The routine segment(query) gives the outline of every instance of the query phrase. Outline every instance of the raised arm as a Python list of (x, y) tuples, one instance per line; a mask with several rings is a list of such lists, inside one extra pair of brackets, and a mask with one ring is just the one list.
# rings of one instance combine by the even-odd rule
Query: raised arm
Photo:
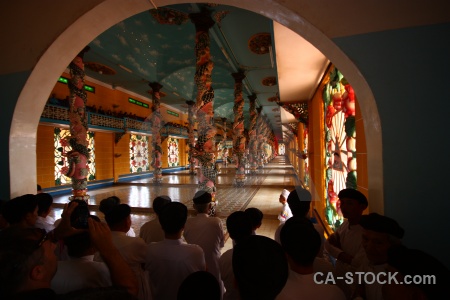
[(138, 282), (135, 274), (130, 267), (125, 261), (118, 250), (113, 244), (112, 239), (111, 232), (107, 224), (95, 221), (90, 218), (88, 220), (90, 238), (92, 242), (99, 252), (110, 271), (112, 281), (114, 286), (125, 288), (131, 295), (137, 296), (138, 292)]

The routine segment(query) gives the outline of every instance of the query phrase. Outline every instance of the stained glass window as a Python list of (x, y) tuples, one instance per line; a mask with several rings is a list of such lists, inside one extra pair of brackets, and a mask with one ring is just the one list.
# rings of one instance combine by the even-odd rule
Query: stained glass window
[(170, 167), (174, 167), (179, 166), (179, 150), (178, 139), (173, 138), (169, 137), (168, 140), (168, 166)]
[(334, 69), (330, 74), (330, 80), (326, 85), (323, 93), (325, 121), (325, 155), (326, 174), (325, 178), (326, 188), (326, 217), (329, 224), (335, 229), (341, 225), (343, 219), (337, 194), (344, 188), (357, 188), (356, 181), (355, 118), (355, 97), (353, 89), (338, 70)]
[(309, 182), (310, 178), (309, 169), (308, 146), (309, 148), (308, 142), (309, 144), (309, 138), (308, 129), (307, 127), (303, 125), (304, 127), (303, 133), (304, 135), (303, 139), (304, 143), (304, 154), (306, 154), (306, 156), (303, 160), (304, 164), (304, 181), (305, 185), (309, 187)]
[[(67, 159), (63, 154), (71, 150), (69, 143), (67, 139), (70, 135), (70, 131), (68, 129), (58, 128), (54, 128), (54, 154), (55, 170), (54, 174), (55, 178), (55, 185), (62, 185), (71, 183), (71, 178), (64, 175), (62, 173), (67, 167)], [(94, 140), (95, 132), (87, 132), (88, 143), (88, 147), (90, 155), (90, 158), (88, 162), (88, 172), (87, 181), (96, 180), (95, 153), (95, 144)]]
[(147, 136), (131, 134), (130, 137), (130, 173), (134, 173), (146, 171), (149, 171), (148, 150), (148, 138)]

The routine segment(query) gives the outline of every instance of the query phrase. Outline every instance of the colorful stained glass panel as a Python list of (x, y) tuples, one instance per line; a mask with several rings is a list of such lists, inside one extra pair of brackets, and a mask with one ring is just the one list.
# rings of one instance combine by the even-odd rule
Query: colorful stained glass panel
[(149, 171), (148, 148), (148, 138), (147, 136), (131, 134), (130, 139), (130, 173), (136, 173), (140, 172)]

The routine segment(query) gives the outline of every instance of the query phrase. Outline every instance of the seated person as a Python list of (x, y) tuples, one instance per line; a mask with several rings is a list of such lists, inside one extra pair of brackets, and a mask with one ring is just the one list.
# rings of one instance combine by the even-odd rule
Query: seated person
[(52, 210), (53, 198), (50, 194), (46, 193), (37, 193), (36, 196), (38, 203), (38, 215), (37, 220), (35, 224), (35, 227), (44, 229), (48, 232), (54, 229), (54, 227), (55, 219), (48, 215), (50, 214)]
[(181, 284), (178, 290), (177, 296), (177, 300), (220, 300), (222, 295), (221, 294), (221, 289), (217, 280), (210, 272), (204, 271), (198, 271), (188, 275), (185, 279)]
[(38, 201), (36, 195), (30, 194), (26, 194), (21, 196), (14, 198), (6, 202), (3, 207), (3, 216), (10, 225), (17, 225), (23, 227), (34, 227), (38, 217)]
[(161, 227), (159, 220), (159, 215), (162, 208), (167, 203), (171, 202), (171, 197), (163, 195), (156, 197), (153, 201), (153, 209), (156, 215), (156, 218), (145, 223), (141, 227), (139, 232), (139, 236), (148, 244), (152, 242), (158, 242), (164, 240), (164, 232)]
[[(57, 259), (54, 252), (55, 248), (54, 241), (80, 232), (70, 226), (70, 217), (77, 204), (65, 207), (62, 216), (62, 220), (59, 226), (49, 233), (42, 229), (27, 227), (23, 227), (19, 225), (11, 226), (0, 232), (0, 289), (0, 299), (56, 299), (57, 295), (51, 288), (51, 281), (57, 270)], [(112, 282), (115, 288), (103, 290), (101, 294), (104, 298), (96, 297), (96, 299), (110, 299), (111, 295), (125, 299), (135, 299), (131, 296), (137, 294), (137, 283), (131, 270), (124, 261), (117, 250), (112, 244), (110, 232), (106, 224), (89, 220), (89, 232), (91, 239), (96, 247), (103, 256), (110, 270)], [(65, 299), (79, 299), (100, 292), (97, 290), (77, 291), (75, 296), (66, 295)]]

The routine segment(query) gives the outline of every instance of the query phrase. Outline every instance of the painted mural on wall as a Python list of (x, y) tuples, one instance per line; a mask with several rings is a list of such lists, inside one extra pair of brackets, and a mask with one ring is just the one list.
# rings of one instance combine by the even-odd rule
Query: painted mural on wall
[(173, 138), (169, 137), (167, 142), (168, 148), (168, 166), (171, 167), (176, 167), (180, 165), (179, 158), (179, 143), (178, 139)]
[(323, 94), (325, 122), (324, 126), (325, 134), (325, 158), (326, 172), (325, 176), (326, 196), (326, 209), (325, 213), (327, 221), (334, 230), (339, 227), (343, 219), (338, 198), (339, 191), (345, 188), (357, 189), (356, 178), (356, 155), (355, 140), (356, 136), (355, 123), (355, 95), (353, 89), (338, 69), (334, 68), (330, 73), (330, 78), (328, 83), (324, 87)]
[(147, 136), (131, 134), (130, 137), (130, 173), (136, 173), (140, 172), (149, 171), (149, 162), (148, 155), (149, 151), (148, 146), (149, 145)]
[[(66, 176), (71, 174), (74, 169), (73, 164), (69, 164), (68, 153), (72, 150), (69, 143), (70, 135), (70, 131), (66, 129), (60, 128), (54, 128), (54, 152), (55, 172), (54, 170), (55, 184), (56, 186), (60, 185), (71, 184), (72, 180), (70, 176)], [(87, 134), (87, 146), (90, 157), (88, 161), (88, 168), (87, 181), (96, 180), (95, 153), (95, 143), (94, 139), (95, 133), (88, 131)]]

